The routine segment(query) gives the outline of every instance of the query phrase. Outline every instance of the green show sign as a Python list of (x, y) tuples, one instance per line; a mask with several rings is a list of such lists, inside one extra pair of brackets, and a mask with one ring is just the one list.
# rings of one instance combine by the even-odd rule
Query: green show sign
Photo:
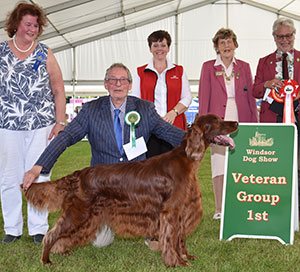
[(279, 124), (265, 124), (261, 123), (249, 124), (241, 123), (237, 132), (231, 135), (236, 145), (235, 149), (227, 151), (224, 179), (223, 204), (223, 213), (221, 221), (220, 235), (220, 239), (247, 238), (276, 239), (285, 244), (293, 244), (294, 238), (294, 229), (298, 229), (298, 219), (295, 223), (295, 213), (298, 218), (298, 209), (295, 209), (297, 199), (296, 195), (297, 175), (297, 130), (295, 125)]

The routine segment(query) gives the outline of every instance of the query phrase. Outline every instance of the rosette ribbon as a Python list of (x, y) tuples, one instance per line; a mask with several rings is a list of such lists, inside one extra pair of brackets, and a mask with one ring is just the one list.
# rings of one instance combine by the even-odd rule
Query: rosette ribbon
[(284, 85), (278, 90), (273, 89), (271, 90), (270, 95), (274, 100), (280, 103), (284, 103), (283, 119), (283, 123), (295, 123), (295, 119), (293, 105), (293, 99), (298, 96), (299, 90), (299, 84), (294, 80), (288, 79), (283, 81)]
[(136, 111), (129, 111), (125, 116), (125, 123), (130, 126), (130, 142), (132, 146), (132, 147), (136, 147), (136, 140), (135, 129), (136, 125), (140, 122), (141, 118), (140, 114)]
[(36, 62), (34, 63), (33, 68), (36, 72), (37, 71), (39, 66), (40, 66), (41, 63), (44, 58), (45, 60), (46, 56), (42, 53), (38, 53), (40, 54), (37, 54)]

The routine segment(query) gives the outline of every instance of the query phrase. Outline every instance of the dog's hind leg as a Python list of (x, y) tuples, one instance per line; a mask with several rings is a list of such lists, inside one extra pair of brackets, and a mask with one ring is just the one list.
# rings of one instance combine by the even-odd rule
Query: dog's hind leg
[[(64, 231), (57, 235), (53, 233), (51, 233), (54, 229), (49, 232), (45, 237), (45, 239), (49, 240), (49, 244), (51, 243), (50, 240), (54, 238), (55, 235), (57, 236), (57, 240), (50, 247), (50, 252), (61, 254), (65, 254), (69, 255), (72, 253), (71, 249), (79, 246), (83, 246), (94, 240), (96, 237), (96, 229), (97, 229), (95, 221), (97, 220), (95, 218), (92, 220), (87, 220), (83, 222), (75, 227), (73, 226), (68, 229), (68, 231)], [(45, 251), (43, 250), (43, 256), (45, 252), (46, 255), (46, 246)], [(51, 263), (50, 260), (45, 263)], [(42, 259), (42, 263), (43, 262), (43, 258)]]
[(50, 257), (50, 252), (52, 248), (57, 241), (60, 237), (65, 222), (63, 217), (61, 216), (54, 227), (54, 228), (49, 231), (45, 236), (43, 240), (43, 246), (41, 262), (44, 264), (52, 264), (49, 257)]
[(69, 255), (73, 252), (70, 249), (72, 248), (72, 244), (70, 240), (66, 238), (59, 238), (52, 247), (50, 252), (60, 254), (64, 254)]
[(83, 208), (79, 211), (76, 207), (77, 206), (73, 206), (67, 209), (66, 209), (57, 222), (53, 229), (50, 230), (45, 236), (43, 240), (43, 249), (41, 261), (44, 264), (51, 263), (49, 256), (50, 256), (50, 251), (54, 251), (60, 253), (68, 253), (67, 249), (75, 247), (79, 245), (85, 245), (89, 239), (85, 238), (91, 234), (87, 233), (84, 238), (79, 231), (89, 225), (90, 220), (88, 220), (90, 215), (89, 211)]

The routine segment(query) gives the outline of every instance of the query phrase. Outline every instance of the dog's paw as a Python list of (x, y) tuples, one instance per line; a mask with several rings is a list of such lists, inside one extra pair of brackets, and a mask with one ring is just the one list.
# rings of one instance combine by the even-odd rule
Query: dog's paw
[(145, 243), (149, 248), (150, 250), (155, 251), (161, 251), (161, 247), (159, 241), (151, 239), (147, 239), (146, 238)]
[(182, 258), (190, 260), (194, 260), (198, 258), (196, 256), (187, 254), (188, 255), (182, 255)]
[(178, 259), (178, 260), (173, 266), (172, 264), (173, 267), (182, 266), (189, 266), (192, 264), (190, 262), (183, 259)]
[(172, 258), (168, 259), (164, 259), (165, 265), (168, 267), (186, 266), (192, 265), (190, 263), (190, 262), (182, 258), (177, 256), (178, 257), (172, 256)]
[(45, 260), (41, 259), (41, 263), (44, 265), (50, 265), (51, 266), (55, 264), (51, 261), (49, 260), (51, 259)]
[(69, 255), (67, 256), (72, 255), (72, 250), (66, 250), (60, 254), (65, 255)]

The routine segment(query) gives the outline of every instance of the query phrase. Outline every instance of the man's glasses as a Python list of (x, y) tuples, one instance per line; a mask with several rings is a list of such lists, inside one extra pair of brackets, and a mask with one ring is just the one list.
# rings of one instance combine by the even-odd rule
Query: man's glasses
[(294, 33), (289, 33), (291, 34), (281, 35), (276, 35), (276, 38), (279, 40), (284, 40), (284, 38), (288, 39), (288, 40), (292, 39), (292, 38), (294, 35)]
[(119, 81), (121, 85), (125, 85), (129, 83), (129, 79), (127, 78), (119, 78), (121, 79), (113, 78), (107, 78), (106, 81), (113, 85), (113, 84), (116, 85), (118, 81)]

